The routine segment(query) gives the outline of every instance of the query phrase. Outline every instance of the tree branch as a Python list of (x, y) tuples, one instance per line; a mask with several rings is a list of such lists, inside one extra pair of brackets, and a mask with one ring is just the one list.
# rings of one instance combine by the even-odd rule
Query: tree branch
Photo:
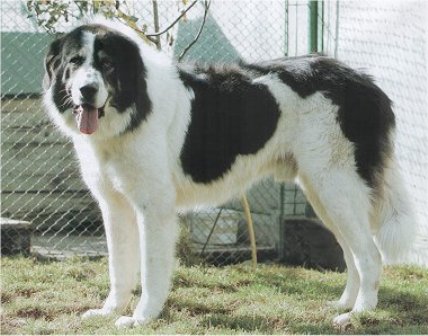
[(180, 19), (186, 15), (186, 13), (200, 0), (195, 0), (184, 10), (181, 13), (171, 24), (164, 29), (159, 32), (152, 33), (148, 34), (144, 34), (148, 37), (156, 37), (161, 35), (165, 33), (173, 27)]
[(211, 2), (210, 0), (204, 0), (204, 14), (202, 22), (198, 32), (193, 41), (189, 43), (179, 56), (178, 61), (181, 61), (190, 48), (196, 43), (200, 36), (202, 32), (205, 25), (206, 19)]

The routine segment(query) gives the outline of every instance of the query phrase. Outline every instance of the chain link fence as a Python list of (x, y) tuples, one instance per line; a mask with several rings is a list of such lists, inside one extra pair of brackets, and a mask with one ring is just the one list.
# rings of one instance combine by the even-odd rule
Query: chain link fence
[[(103, 255), (107, 253), (101, 218), (97, 205), (80, 179), (78, 167), (72, 146), (53, 126), (45, 115), (40, 98), (44, 56), (46, 48), (53, 37), (45, 32), (27, 15), (25, 2), (3, 1), (1, 5), (2, 57), (2, 154), (2, 217), (17, 219), (32, 222), (32, 252), (48, 256), (61, 257), (73, 255)], [(252, 61), (284, 56), (287, 52), (287, 3), (278, 1), (250, 2), (238, 2), (230, 5), (220, 1), (212, 1), (202, 34), (185, 56), (187, 61), (229, 62), (241, 59)], [(214, 208), (185, 215), (181, 217), (186, 236), (186, 241), (194, 254), (216, 264), (230, 263), (250, 258), (250, 247), (245, 218), (240, 201), (236, 200), (220, 208)], [(293, 185), (281, 186), (268, 179), (254, 187), (248, 194), (256, 235), (259, 257), (276, 258), (279, 241), (279, 219), (286, 215), (304, 215), (306, 201), (301, 192)], [(203, 20), (204, 7), (199, 5), (193, 7), (162, 42), (163, 49), (177, 57), (194, 40)], [(128, 2), (127, 10), (147, 24), (147, 31), (153, 31), (153, 10), (152, 1)], [(177, 2), (159, 2), (159, 27), (166, 27), (180, 12)], [(67, 30), (74, 22), (59, 22), (58, 31)], [(263, 30), (266, 20), (272, 20), (273, 24)], [(171, 46), (171, 35), (175, 39)]]
[[(394, 101), (399, 122), (398, 147), (405, 173), (421, 222), (427, 223), (426, 188), (427, 184), (426, 117), (427, 99), (423, 96), (427, 78), (423, 23), (424, 17), (413, 3), (401, 3), (397, 5), (375, 2), (345, 2), (327, 1), (316, 3), (315, 22), (312, 3), (304, 1), (227, 1), (213, 0), (200, 37), (185, 55), (184, 60), (228, 63), (240, 59), (254, 61), (307, 53), (313, 46), (354, 66), (368, 68)], [(45, 50), (53, 37), (38, 27), (34, 20), (28, 17), (25, 2), (13, 1), (1, 1), (1, 98), (2, 104), (1, 127), (1, 168), (2, 186), (1, 190), (2, 216), (31, 222), (32, 238), (32, 252), (57, 257), (76, 255), (103, 255), (107, 253), (100, 213), (97, 205), (80, 179), (77, 162), (71, 145), (50, 123), (42, 107), (40, 98)], [(181, 216), (187, 246), (193, 254), (216, 264), (235, 262), (250, 258), (249, 240), (240, 200), (235, 200), (220, 208), (214, 208)], [(253, 216), (259, 257), (276, 258), (281, 244), (280, 224), (286, 217), (306, 217), (309, 212), (306, 201), (301, 191), (293, 185), (280, 185), (271, 180), (265, 180), (251, 189), (247, 194)], [(161, 42), (163, 50), (177, 58), (195, 38), (203, 21), (204, 9), (201, 2), (195, 5)], [(124, 2), (127, 11), (147, 24), (147, 31), (154, 31), (152, 1)], [(178, 16), (183, 8), (182, 1), (163, 1), (159, 3), (159, 27), (166, 27)], [(60, 22), (59, 30), (65, 30), (73, 24), (72, 20)], [(394, 23), (403, 21), (403, 9), (407, 20), (398, 29)], [(425, 234), (420, 234), (420, 244), (424, 246)]]

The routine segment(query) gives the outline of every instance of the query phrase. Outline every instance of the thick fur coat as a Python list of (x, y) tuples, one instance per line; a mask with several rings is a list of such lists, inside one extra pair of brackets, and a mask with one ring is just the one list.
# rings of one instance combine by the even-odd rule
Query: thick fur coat
[(52, 43), (47, 55), (44, 102), (53, 121), (73, 142), (84, 180), (99, 203), (104, 222), (109, 252), (110, 292), (102, 308), (88, 311), (84, 316), (105, 315), (120, 311), (128, 304), (134, 288), (141, 281), (142, 295), (131, 317), (123, 316), (115, 323), (119, 326), (130, 326), (147, 322), (160, 314), (170, 290), (178, 228), (176, 212), (204, 205), (217, 205), (245, 192), (255, 181), (270, 175), (281, 181), (297, 181), (318, 215), (334, 234), (343, 250), (348, 270), (348, 280), (343, 294), (333, 305), (351, 310), (335, 318), (335, 323), (342, 325), (348, 322), (352, 313), (376, 308), (382, 259), (393, 258), (404, 251), (412, 239), (414, 224), (395, 159), (393, 145), (395, 122), (390, 100), (370, 77), (328, 57), (314, 55), (303, 57), (278, 59), (254, 64), (243, 63), (219, 67), (177, 64), (147, 46), (133, 30), (119, 23), (98, 18), (73, 30)]

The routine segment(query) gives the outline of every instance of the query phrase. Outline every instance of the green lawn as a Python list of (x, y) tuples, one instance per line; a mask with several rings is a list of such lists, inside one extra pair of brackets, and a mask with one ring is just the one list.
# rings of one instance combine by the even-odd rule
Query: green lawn
[[(114, 319), (98, 318), (81, 322), (79, 316), (88, 309), (100, 306), (108, 290), (107, 264), (105, 259), (92, 260), (77, 258), (64, 261), (41, 261), (33, 258), (15, 257), (2, 257), (2, 305), (1, 334), (207, 334), (322, 334), (341, 333), (331, 325), (331, 320), (338, 312), (325, 306), (325, 301), (339, 298), (345, 282), (344, 274), (273, 265), (261, 265), (254, 271), (248, 264), (218, 268), (203, 266), (179, 267), (175, 274), (173, 289), (161, 318), (143, 327), (127, 330), (115, 330)], [(414, 267), (390, 267), (385, 270), (380, 291), (380, 302), (377, 310), (354, 318), (353, 325), (344, 332), (351, 334), (428, 334), (428, 270)], [(135, 303), (135, 298), (128, 309), (128, 315)]]

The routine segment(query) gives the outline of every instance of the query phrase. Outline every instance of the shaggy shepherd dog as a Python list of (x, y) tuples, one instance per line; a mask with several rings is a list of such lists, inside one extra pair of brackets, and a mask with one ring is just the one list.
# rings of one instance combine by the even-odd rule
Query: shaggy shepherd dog
[(142, 287), (142, 295), (131, 317), (121, 316), (115, 324), (122, 327), (143, 324), (157, 317), (165, 304), (171, 285), (178, 228), (177, 212), (203, 205), (217, 205), (245, 192), (253, 183), (271, 175), (280, 181), (296, 181), (327, 228), (333, 232), (343, 251), (348, 273), (346, 288), (334, 306), (351, 310), (336, 317), (333, 323), (345, 325), (353, 313), (376, 308), (382, 261), (391, 260), (403, 252), (412, 240), (414, 223), (395, 159), (393, 142), (395, 122), (390, 100), (368, 75), (352, 69), (337, 60), (318, 55), (219, 66), (211, 65), (178, 64), (147, 46), (137, 33), (119, 22), (97, 18), (79, 26), (52, 43), (45, 60), (44, 103), (53, 121), (73, 142), (84, 180), (99, 204), (103, 217), (109, 253), (110, 292), (102, 308), (87, 311), (83, 317), (118, 313), (127, 305), (139, 280)]

